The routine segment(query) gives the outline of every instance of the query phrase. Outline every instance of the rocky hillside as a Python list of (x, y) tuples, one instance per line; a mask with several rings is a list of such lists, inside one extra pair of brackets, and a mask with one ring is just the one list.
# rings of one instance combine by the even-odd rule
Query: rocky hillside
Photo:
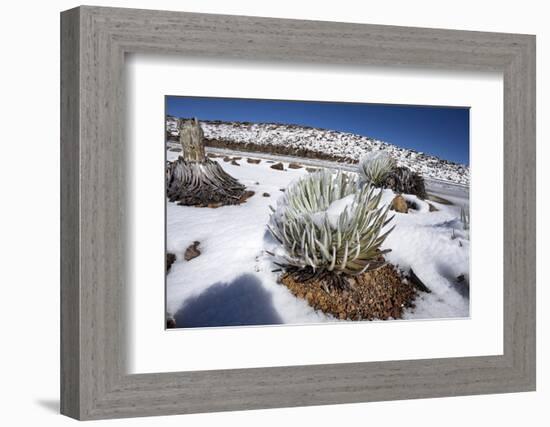
[[(366, 153), (373, 150), (384, 150), (394, 157), (399, 166), (405, 166), (421, 174), (426, 177), (450, 181), (454, 183), (468, 185), (470, 172), (467, 166), (441, 159), (437, 157), (413, 150), (403, 148), (375, 139), (355, 134), (330, 130), (287, 124), (210, 121), (201, 121), (207, 146), (235, 149), (247, 151), (265, 152), (303, 157), (327, 159), (345, 162), (356, 162)], [(177, 118), (168, 115), (166, 122), (166, 131), (167, 139), (178, 139)]]

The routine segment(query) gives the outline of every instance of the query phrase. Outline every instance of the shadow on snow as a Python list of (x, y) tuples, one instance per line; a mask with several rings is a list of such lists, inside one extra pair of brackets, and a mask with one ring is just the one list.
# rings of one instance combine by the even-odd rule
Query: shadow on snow
[(463, 298), (469, 299), (470, 295), (469, 282), (466, 278), (459, 282), (458, 277), (450, 266), (444, 263), (440, 263), (436, 265), (438, 273), (446, 279), (451, 287), (455, 289)]
[(244, 274), (229, 283), (216, 283), (197, 296), (189, 299), (174, 316), (178, 328), (229, 326), (260, 325), (281, 324), (282, 320), (273, 305), (272, 297), (262, 286), (260, 281), (253, 274)]

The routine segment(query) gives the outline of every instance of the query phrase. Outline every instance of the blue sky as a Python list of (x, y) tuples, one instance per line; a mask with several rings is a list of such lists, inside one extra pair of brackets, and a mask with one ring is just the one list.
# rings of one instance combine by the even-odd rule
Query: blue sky
[(469, 165), (469, 108), (372, 104), (269, 100), (226, 98), (186, 97), (166, 96), (166, 114), (180, 117), (196, 117), (200, 120), (213, 120), (286, 123), (310, 126), (354, 133), (382, 140), (406, 148), (410, 148), (448, 160)]

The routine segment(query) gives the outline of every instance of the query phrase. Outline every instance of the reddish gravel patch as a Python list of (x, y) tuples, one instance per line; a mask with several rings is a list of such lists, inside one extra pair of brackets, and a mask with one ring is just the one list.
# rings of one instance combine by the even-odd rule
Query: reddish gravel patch
[(301, 282), (294, 273), (286, 273), (281, 276), (281, 281), (296, 297), (305, 299), (314, 309), (330, 314), (339, 319), (354, 320), (375, 320), (400, 319), (405, 308), (414, 307), (413, 302), (416, 296), (416, 289), (405, 280), (393, 265), (387, 264), (379, 269), (356, 276), (348, 276), (349, 289), (341, 289), (327, 285), (326, 279), (312, 279)]

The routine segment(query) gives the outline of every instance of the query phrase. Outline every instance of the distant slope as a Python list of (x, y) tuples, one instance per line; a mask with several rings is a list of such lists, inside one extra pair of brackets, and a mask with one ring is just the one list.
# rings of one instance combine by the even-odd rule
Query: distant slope
[[(201, 126), (205, 135), (206, 145), (215, 147), (230, 148), (246, 151), (256, 151), (313, 158), (327, 159), (355, 163), (366, 153), (373, 150), (385, 150), (397, 161), (398, 165), (407, 167), (427, 177), (468, 185), (470, 172), (467, 166), (445, 160), (413, 150), (403, 148), (371, 138), (350, 133), (288, 124), (209, 121), (201, 121)], [(169, 139), (178, 137), (177, 124), (177, 118), (168, 115), (166, 122), (166, 132)]]

